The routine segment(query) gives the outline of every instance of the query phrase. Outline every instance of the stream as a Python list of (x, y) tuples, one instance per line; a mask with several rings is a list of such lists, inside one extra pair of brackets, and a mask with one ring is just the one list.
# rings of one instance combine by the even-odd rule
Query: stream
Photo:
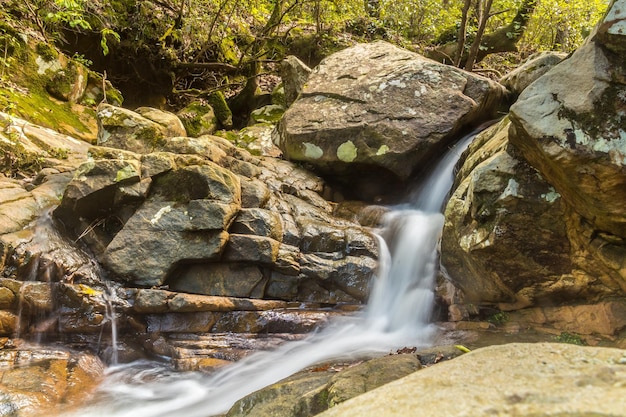
[(291, 375), (311, 365), (324, 361), (357, 358), (367, 354), (382, 353), (407, 346), (428, 347), (439, 329), (429, 321), (433, 307), (435, 278), (438, 270), (438, 246), (444, 218), (441, 212), (453, 182), (455, 165), (475, 135), (474, 131), (460, 140), (436, 165), (418, 191), (410, 195), (410, 202), (396, 207), (386, 216), (384, 229), (380, 232), (380, 263), (367, 306), (357, 314), (332, 321), (329, 325), (302, 340), (285, 343), (274, 350), (257, 352), (236, 363), (210, 374), (176, 372), (159, 362), (144, 361), (108, 367), (106, 378), (87, 407), (74, 412), (66, 417), (90, 416), (155, 417), (177, 415), (188, 417), (204, 417), (225, 413), (240, 398)]

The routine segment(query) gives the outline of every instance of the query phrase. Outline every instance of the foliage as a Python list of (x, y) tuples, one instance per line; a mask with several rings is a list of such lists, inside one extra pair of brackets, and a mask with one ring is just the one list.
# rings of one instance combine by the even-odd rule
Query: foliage
[(564, 332), (559, 335), (555, 337), (556, 342), (565, 343), (583, 346), (584, 345), (586, 345), (586, 343), (582, 338), (580, 335), (574, 334), (568, 332)]
[(506, 312), (499, 312), (490, 316), (487, 320), (489, 322), (496, 325), (501, 325), (505, 323), (509, 320), (509, 314)]

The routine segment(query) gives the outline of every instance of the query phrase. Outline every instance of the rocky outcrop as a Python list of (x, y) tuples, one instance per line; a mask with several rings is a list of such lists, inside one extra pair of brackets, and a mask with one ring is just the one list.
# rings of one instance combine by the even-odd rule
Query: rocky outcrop
[[(478, 136), (457, 176), (457, 184), (446, 209), (446, 222), (442, 243), (442, 262), (450, 279), (462, 292), (446, 291), (442, 284), (440, 294), (450, 305), (451, 318), (461, 319), (484, 307), (496, 307), (503, 310), (520, 310), (518, 319), (532, 326), (548, 324), (559, 330), (589, 334), (591, 327), (601, 334), (614, 335), (625, 326), (622, 302), (613, 303), (610, 298), (623, 298), (626, 287), (624, 263), (626, 256), (623, 203), (626, 199), (623, 156), (625, 152), (622, 95), (626, 94), (622, 66), (615, 53), (616, 37), (611, 37), (611, 47), (602, 44), (603, 35), (615, 22), (611, 11), (594, 36), (570, 57), (528, 86), (511, 109), (510, 117)], [(576, 310), (580, 320), (573, 320), (568, 308)], [(624, 6), (622, 2), (615, 2), (611, 10)], [(545, 306), (570, 305), (554, 310)]]
[(571, 230), (570, 211), (560, 195), (540, 174), (536, 169), (530, 166), (508, 140), (510, 122), (506, 119), (480, 134), (470, 148), (467, 159), (457, 175), (459, 182), (446, 207), (446, 220), (442, 242), (442, 263), (453, 282), (464, 291), (464, 303), (485, 304), (497, 304), (501, 309), (510, 310), (536, 305), (595, 300), (600, 296), (619, 295), (595, 275), (586, 274), (583, 253), (571, 239), (577, 230)]
[[(626, 45), (626, 37), (621, 29), (626, 19), (622, 13), (626, 6), (625, 1), (615, 1), (605, 19), (587, 42), (562, 64), (558, 65), (524, 91), (511, 110), (512, 131), (509, 139), (521, 152), (523, 156), (555, 189), (571, 209), (576, 220), (576, 244), (582, 248), (586, 248), (589, 261), (586, 271), (591, 276), (601, 276), (608, 287), (626, 289), (626, 277), (624, 260), (626, 256), (626, 186), (626, 135), (624, 113), (626, 98), (626, 85), (623, 64), (625, 55), (619, 45)], [(601, 265), (600, 274), (596, 265)]]
[(617, 349), (584, 347), (565, 344), (540, 343), (536, 344), (510, 344), (483, 348), (420, 371), (347, 401), (319, 415), (321, 417), (345, 417), (350, 416), (371, 417), (384, 415), (389, 417), (413, 415), (417, 409), (422, 416), (512, 415), (521, 416), (556, 415), (583, 416), (612, 415), (622, 415), (626, 404), (622, 380), (626, 375), (626, 357), (623, 350)]
[(500, 85), (482, 77), (431, 61), (419, 55), (381, 41), (352, 47), (327, 57), (311, 74), (298, 100), (288, 109), (280, 123), (279, 145), (287, 159), (305, 162), (347, 184), (349, 196), (360, 199), (370, 199), (393, 192), (393, 185), (406, 180), (417, 171), (425, 168), (434, 156), (440, 154), (466, 127), (494, 117), (498, 108), (505, 100), (506, 90)]
[[(374, 237), (361, 225), (332, 217), (332, 206), (321, 197), (325, 187), (321, 179), (289, 163), (269, 158), (257, 158), (218, 137), (205, 136), (198, 138), (173, 137), (151, 144), (156, 147), (143, 153), (111, 148), (95, 147), (90, 149), (91, 159), (79, 167), (55, 214), (99, 255), (102, 265), (128, 286), (148, 287), (166, 285), (177, 291), (217, 296), (275, 299), (329, 304), (362, 302), (366, 298), (369, 278), (376, 266), (377, 249)], [(145, 150), (143, 145), (136, 147), (119, 135), (119, 140), (110, 142), (126, 149)], [(128, 110), (103, 109), (106, 115), (122, 113), (136, 119)], [(143, 131), (142, 125), (135, 125), (138, 131)]]

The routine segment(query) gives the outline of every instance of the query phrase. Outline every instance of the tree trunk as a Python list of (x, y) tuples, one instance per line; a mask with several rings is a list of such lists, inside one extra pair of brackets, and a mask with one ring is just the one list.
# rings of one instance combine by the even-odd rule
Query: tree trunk
[(462, 11), (462, 17), (457, 37), (457, 46), (456, 53), (454, 59), (454, 65), (458, 67), (460, 66), (461, 60), (465, 46), (466, 39), (467, 33), (467, 23), (469, 15), (469, 8), (470, 10), (472, 0), (465, 0), (464, 5)]
[(470, 49), (465, 65), (465, 70), (470, 71), (472, 70), (477, 58), (479, 51), (482, 46), (481, 41), (483, 36), (487, 21), (489, 19), (490, 15), (489, 15), (493, 1), (494, 0), (479, 0), (480, 6), (478, 10), (478, 14), (479, 24), (475, 40)]
[[(476, 59), (474, 60), (474, 64), (479, 62), (484, 59), (487, 55), (494, 53), (507, 52), (513, 52), (517, 51), (517, 44), (525, 31), (529, 20), (534, 10), (538, 0), (524, 0), (513, 20), (507, 25), (498, 29), (492, 33), (482, 36), (477, 47)], [(459, 42), (455, 42), (440, 46), (426, 53), (429, 58), (445, 63), (453, 64), (457, 63), (455, 59)], [(465, 67), (468, 60), (469, 54), (463, 51), (458, 66)]]

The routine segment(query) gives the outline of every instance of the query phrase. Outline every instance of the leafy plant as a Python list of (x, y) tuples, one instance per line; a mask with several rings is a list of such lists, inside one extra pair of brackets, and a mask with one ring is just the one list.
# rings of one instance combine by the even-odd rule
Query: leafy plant
[(575, 334), (567, 332), (562, 332), (561, 334), (555, 337), (556, 342), (572, 344), (581, 346), (586, 345), (586, 342), (582, 339), (580, 335)]
[(509, 320), (509, 314), (506, 312), (499, 312), (490, 316), (487, 320), (489, 322), (496, 325), (501, 325), (505, 323)]

